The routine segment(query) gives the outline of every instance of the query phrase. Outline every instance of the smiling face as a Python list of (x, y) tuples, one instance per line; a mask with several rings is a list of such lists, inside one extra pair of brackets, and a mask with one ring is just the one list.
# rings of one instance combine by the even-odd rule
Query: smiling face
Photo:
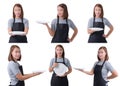
[(105, 60), (106, 56), (106, 51), (105, 53), (104, 49), (100, 49), (98, 52), (98, 58), (103, 61)]
[(14, 48), (11, 54), (12, 54), (12, 56), (15, 61), (19, 60), (21, 56), (21, 52), (19, 48), (15, 47), (17, 48)]
[(63, 16), (64, 12), (64, 9), (62, 7), (58, 6), (57, 9), (58, 14), (57, 15), (61, 18), (65, 17)]
[(60, 47), (56, 47), (55, 51), (57, 56), (58, 57), (62, 57), (63, 53), (63, 49)]
[(96, 17), (100, 17), (101, 15), (101, 8), (97, 6), (95, 8), (95, 15)]
[(14, 13), (16, 18), (20, 18), (21, 14), (21, 8), (17, 6), (15, 6), (14, 9)]

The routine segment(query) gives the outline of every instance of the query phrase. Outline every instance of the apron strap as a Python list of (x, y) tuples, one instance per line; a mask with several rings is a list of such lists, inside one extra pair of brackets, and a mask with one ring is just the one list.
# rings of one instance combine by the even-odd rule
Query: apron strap
[(22, 22), (23, 24), (23, 18), (21, 18)]
[(104, 61), (102, 65), (103, 68), (104, 64), (106, 61)]
[(55, 57), (55, 63), (57, 63), (57, 57)]
[(93, 19), (93, 25), (94, 27), (95, 20), (95, 16)]

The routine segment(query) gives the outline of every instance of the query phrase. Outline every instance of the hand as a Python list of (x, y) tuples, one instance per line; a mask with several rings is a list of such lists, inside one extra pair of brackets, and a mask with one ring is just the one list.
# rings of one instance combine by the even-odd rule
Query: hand
[(64, 77), (68, 75), (67, 71), (65, 74), (61, 76), (57, 75), (55, 76)]
[(13, 32), (9, 32), (10, 37), (11, 36), (15, 36), (11, 33)]
[(104, 34), (103, 33), (103, 37), (107, 38), (108, 36)]
[(37, 72), (32, 74), (36, 75), (39, 75), (43, 73), (44, 72)]
[(52, 67), (54, 68), (58, 66), (58, 63), (53, 63)]
[(68, 38), (67, 40), (70, 42), (72, 42), (72, 39)]

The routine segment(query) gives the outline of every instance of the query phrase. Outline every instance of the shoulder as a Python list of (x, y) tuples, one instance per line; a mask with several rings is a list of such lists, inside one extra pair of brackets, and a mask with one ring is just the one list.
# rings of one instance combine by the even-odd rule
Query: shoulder
[(10, 67), (13, 66), (11, 67), (18, 65), (13, 61), (9, 61), (8, 66)]
[(54, 61), (55, 59), (56, 58), (52, 58), (51, 61)]
[(70, 22), (74, 22), (70, 19), (67, 19), (69, 23)]
[(28, 22), (28, 19), (24, 18), (23, 19), (24, 22)]
[(105, 65), (108, 65), (106, 66), (111, 65), (109, 61), (105, 61)]
[(67, 58), (63, 58), (66, 59), (64, 60), (68, 62), (70, 60)]
[(109, 20), (108, 19), (104, 17), (103, 19), (105, 22)]
[(90, 19), (89, 17), (89, 21), (93, 21), (94, 18), (92, 16)]
[(9, 22), (13, 22), (14, 20), (15, 19), (11, 18), (7, 21)]
[(56, 18), (52, 20), (52, 24), (56, 23), (57, 22), (57, 18)]

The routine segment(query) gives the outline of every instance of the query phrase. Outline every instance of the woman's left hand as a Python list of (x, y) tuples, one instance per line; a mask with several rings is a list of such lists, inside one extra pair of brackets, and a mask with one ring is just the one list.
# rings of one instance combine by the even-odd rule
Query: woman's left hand
[[(67, 72), (63, 75), (58, 77), (64, 77), (68, 75), (67, 73)], [(58, 76), (58, 75), (57, 74), (57, 76)]]
[(105, 38), (109, 37), (107, 35), (103, 34), (103, 37)]
[(70, 38), (66, 39), (70, 42), (72, 42), (72, 40)]

